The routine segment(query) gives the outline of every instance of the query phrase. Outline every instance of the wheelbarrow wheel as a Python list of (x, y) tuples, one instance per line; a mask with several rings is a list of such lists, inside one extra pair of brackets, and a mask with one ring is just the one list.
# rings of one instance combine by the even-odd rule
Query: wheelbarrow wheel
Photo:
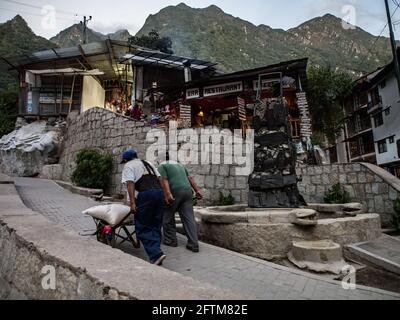
[(110, 247), (115, 248), (116, 246), (116, 237), (115, 230), (112, 230), (111, 235), (111, 239), (110, 239), (107, 237), (106, 236), (107, 245), (112, 246)]

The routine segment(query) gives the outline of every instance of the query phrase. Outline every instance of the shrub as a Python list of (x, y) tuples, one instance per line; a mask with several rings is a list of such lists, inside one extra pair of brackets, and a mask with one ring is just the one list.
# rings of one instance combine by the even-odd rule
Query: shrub
[(398, 231), (400, 231), (400, 196), (394, 203), (394, 210), (395, 212), (393, 216), (393, 224)]
[(344, 190), (343, 186), (339, 183), (335, 185), (325, 194), (324, 200), (326, 204), (344, 204), (349, 203), (351, 202), (351, 198), (350, 194), (346, 191)]
[(112, 164), (112, 156), (104, 156), (95, 150), (89, 149), (84, 149), (77, 154), (76, 162), (77, 166), (75, 170), (72, 175), (72, 182), (79, 186), (86, 188), (105, 189), (109, 180), (111, 174)]
[(235, 203), (235, 199), (230, 193), (229, 196), (224, 196), (222, 192), (220, 192), (219, 206), (227, 206), (234, 205)]

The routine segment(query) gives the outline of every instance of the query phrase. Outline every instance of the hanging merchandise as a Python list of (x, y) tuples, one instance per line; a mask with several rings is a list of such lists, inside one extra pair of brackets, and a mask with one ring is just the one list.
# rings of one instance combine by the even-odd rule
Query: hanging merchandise
[(239, 119), (244, 122), (247, 121), (247, 117), (246, 106), (245, 100), (239, 97), (237, 98), (238, 102), (239, 114)]
[(180, 105), (180, 118), (179, 120), (181, 129), (182, 128), (189, 128), (191, 127), (192, 119), (191, 112), (192, 114), (191, 106), (189, 105)]

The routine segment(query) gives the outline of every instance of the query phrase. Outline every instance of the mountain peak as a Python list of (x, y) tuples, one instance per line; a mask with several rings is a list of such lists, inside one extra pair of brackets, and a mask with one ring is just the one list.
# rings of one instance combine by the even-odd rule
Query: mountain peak
[(222, 12), (223, 14), (224, 12), (222, 9), (215, 5), (211, 5), (207, 7), (204, 9), (206, 10), (220, 13)]
[(184, 9), (188, 9), (192, 8), (190, 7), (183, 2), (181, 4), (180, 2), (177, 6), (176, 4), (176, 8)]

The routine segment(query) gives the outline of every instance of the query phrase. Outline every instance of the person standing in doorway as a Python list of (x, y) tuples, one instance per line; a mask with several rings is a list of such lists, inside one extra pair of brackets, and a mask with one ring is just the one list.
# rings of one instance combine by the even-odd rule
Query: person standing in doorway
[(167, 256), (161, 251), (162, 227), (162, 222), (164, 210), (164, 195), (160, 180), (160, 175), (156, 168), (150, 163), (139, 159), (136, 151), (131, 149), (123, 153), (123, 158), (122, 163), (125, 164), (122, 174), (122, 183), (127, 186), (127, 199), (132, 211), (135, 216), (135, 227), (138, 239), (143, 245), (151, 263), (157, 265), (161, 265)]
[(192, 187), (195, 192), (198, 199), (202, 199), (203, 197), (201, 192), (195, 181), (189, 174), (187, 170), (183, 165), (173, 161), (170, 162), (167, 155), (167, 162), (162, 163), (159, 167), (159, 172), (162, 178), (161, 181), (165, 196), (165, 201), (168, 206), (164, 213), (163, 231), (164, 239), (164, 245), (174, 247), (178, 246), (176, 231), (175, 213), (178, 212), (182, 221), (185, 233), (188, 240), (186, 248), (191, 251), (196, 253), (199, 252), (199, 247), (197, 229), (197, 224), (195, 220), (193, 206), (193, 198)]

